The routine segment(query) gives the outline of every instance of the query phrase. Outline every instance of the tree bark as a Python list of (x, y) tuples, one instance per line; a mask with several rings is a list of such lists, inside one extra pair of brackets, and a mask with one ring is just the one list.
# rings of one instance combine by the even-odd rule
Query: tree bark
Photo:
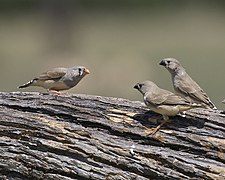
[(163, 126), (155, 136), (151, 136), (147, 134), (149, 128), (156, 127), (161, 121), (162, 117), (146, 108), (142, 102), (134, 101), (118, 98), (74, 94), (56, 95), (33, 93), (11, 92), (13, 93), (0, 93), (0, 179), (52, 179), (56, 180), (67, 179), (111, 179), (115, 180), (142, 179), (225, 179), (225, 116), (222, 111), (216, 111), (204, 109), (197, 109), (186, 112), (186, 117), (177, 116), (172, 118), (170, 122)]

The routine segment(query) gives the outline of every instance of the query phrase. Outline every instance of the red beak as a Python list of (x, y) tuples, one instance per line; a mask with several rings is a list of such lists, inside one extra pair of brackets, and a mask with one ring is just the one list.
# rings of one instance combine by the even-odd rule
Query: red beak
[(85, 76), (86, 74), (90, 74), (90, 73), (89, 69), (85, 68), (84, 71)]

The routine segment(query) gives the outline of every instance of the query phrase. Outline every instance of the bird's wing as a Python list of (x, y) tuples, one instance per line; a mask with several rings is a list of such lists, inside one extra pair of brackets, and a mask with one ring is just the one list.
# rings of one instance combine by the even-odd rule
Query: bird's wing
[(183, 77), (186, 79), (184, 80), (180, 80), (179, 82), (179, 86), (176, 87), (178, 91), (179, 91), (184, 94), (185, 94), (198, 101), (203, 102), (206, 104), (212, 104), (208, 96), (207, 95), (195, 81), (191, 79), (191, 77), (187, 75), (187, 76)]
[(58, 79), (62, 78), (66, 73), (67, 69), (65, 68), (56, 68), (52, 69), (43, 73), (36, 78), (40, 80), (45, 80)]
[(166, 90), (161, 89), (156, 93), (152, 93), (154, 94), (148, 95), (146, 96), (146, 100), (150, 103), (156, 105), (187, 105), (190, 103), (188, 102), (183, 98), (177, 95), (176, 95), (173, 93)]

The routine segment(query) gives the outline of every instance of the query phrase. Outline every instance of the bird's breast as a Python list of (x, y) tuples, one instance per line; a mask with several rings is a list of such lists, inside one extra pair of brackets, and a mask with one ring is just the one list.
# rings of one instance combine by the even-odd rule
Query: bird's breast
[(61, 90), (65, 90), (69, 89), (69, 85), (68, 87), (64, 82), (60, 81), (50, 80), (46, 80), (44, 81), (40, 81), (36, 82), (36, 86), (40, 86), (46, 89), (57, 90), (57, 91)]

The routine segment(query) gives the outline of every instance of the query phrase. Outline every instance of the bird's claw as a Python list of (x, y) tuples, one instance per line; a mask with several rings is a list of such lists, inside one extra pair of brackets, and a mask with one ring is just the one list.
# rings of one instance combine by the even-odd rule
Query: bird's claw
[(56, 94), (61, 95), (59, 94), (64, 94), (64, 92), (60, 91), (52, 90), (48, 90), (48, 93), (51, 94)]

